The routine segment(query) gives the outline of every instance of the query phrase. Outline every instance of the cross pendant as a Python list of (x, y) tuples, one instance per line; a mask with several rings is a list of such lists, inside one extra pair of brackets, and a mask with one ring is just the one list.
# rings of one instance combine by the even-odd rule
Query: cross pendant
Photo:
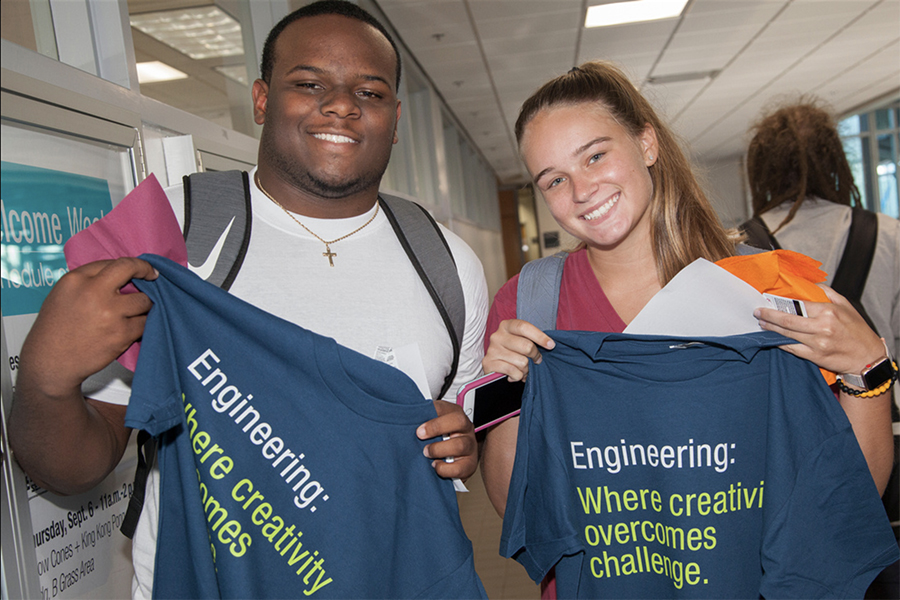
[(322, 255), (328, 258), (330, 266), (333, 267), (334, 265), (333, 261), (333, 257), (337, 256), (337, 254), (330, 251), (330, 247), (326, 244), (326, 252), (322, 253)]

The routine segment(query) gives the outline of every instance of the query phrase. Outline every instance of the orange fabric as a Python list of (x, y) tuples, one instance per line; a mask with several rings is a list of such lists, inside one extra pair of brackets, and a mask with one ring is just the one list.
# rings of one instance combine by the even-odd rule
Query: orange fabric
[[(787, 250), (775, 250), (768, 252), (751, 255), (729, 257), (716, 262), (716, 264), (748, 283), (761, 293), (768, 293), (789, 298), (819, 302), (830, 302), (825, 293), (816, 283), (824, 282), (828, 276), (820, 269), (821, 263), (805, 255)], [(836, 382), (835, 373), (823, 369), (819, 369), (829, 386)]]

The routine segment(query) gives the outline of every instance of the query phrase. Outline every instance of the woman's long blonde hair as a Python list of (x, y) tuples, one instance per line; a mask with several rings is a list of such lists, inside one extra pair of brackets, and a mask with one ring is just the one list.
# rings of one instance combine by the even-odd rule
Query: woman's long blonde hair
[(738, 234), (724, 229), (672, 132), (656, 114), (651, 105), (620, 70), (608, 62), (590, 61), (543, 85), (523, 104), (515, 126), (516, 137), (520, 147), (525, 128), (540, 111), (554, 106), (587, 103), (600, 103), (616, 121), (637, 138), (648, 124), (655, 130), (660, 154), (649, 170), (653, 185), (653, 194), (650, 207), (651, 237), (659, 280), (663, 286), (684, 267), (700, 257), (713, 261), (734, 255)]

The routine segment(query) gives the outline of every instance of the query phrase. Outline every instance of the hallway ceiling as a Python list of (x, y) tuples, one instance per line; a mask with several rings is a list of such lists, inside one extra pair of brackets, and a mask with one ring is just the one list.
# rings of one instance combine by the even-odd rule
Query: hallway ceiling
[(680, 18), (592, 29), (582, 28), (587, 0), (376, 0), (378, 4), (504, 185), (519, 185), (528, 178), (517, 156), (513, 129), (520, 104), (542, 83), (589, 59), (608, 59), (618, 63), (676, 129), (697, 159), (709, 164), (743, 154), (749, 126), (772, 101), (810, 93), (825, 99), (839, 115), (900, 95), (900, 0), (691, 0)]

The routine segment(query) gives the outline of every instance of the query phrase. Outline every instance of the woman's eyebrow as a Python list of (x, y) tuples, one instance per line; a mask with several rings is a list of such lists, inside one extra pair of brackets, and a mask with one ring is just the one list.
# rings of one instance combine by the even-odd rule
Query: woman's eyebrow
[(600, 143), (608, 141), (611, 139), (609, 136), (601, 136), (590, 141), (576, 149), (573, 153), (573, 156), (580, 154), (594, 145)]

